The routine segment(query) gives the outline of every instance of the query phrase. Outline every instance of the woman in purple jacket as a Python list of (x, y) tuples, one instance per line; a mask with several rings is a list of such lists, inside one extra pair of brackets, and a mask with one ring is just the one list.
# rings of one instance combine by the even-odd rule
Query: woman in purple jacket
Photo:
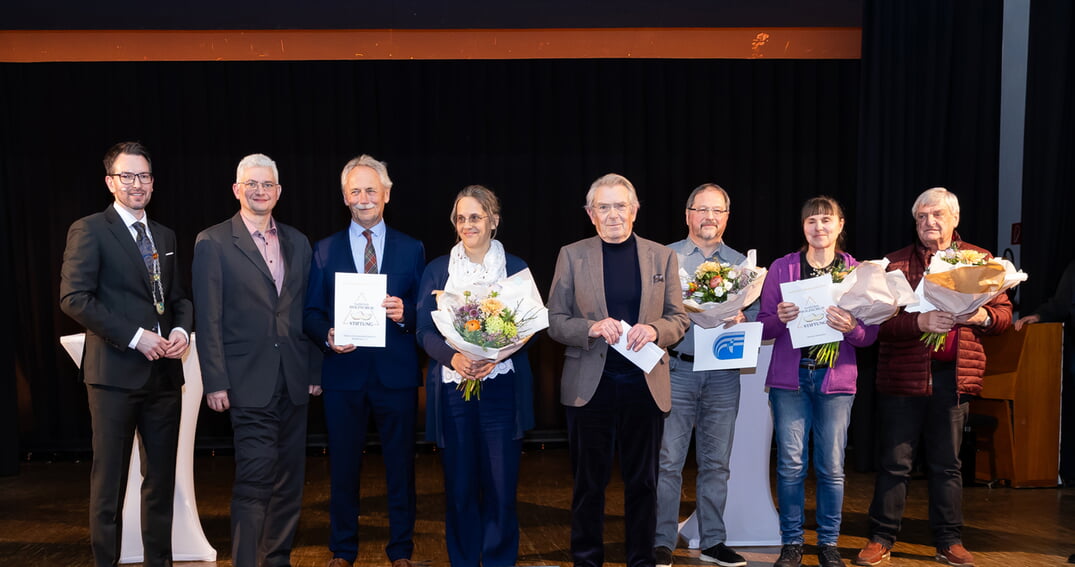
[(782, 544), (781, 556), (773, 567), (799, 567), (802, 557), (805, 480), (808, 472), (810, 439), (812, 435), (816, 483), (816, 515), (819, 564), (824, 567), (844, 566), (837, 547), (844, 490), (844, 456), (847, 430), (856, 387), (857, 372), (855, 347), (869, 346), (877, 337), (878, 327), (865, 325), (841, 308), (833, 306), (827, 309), (827, 325), (843, 334), (838, 357), (831, 367), (817, 362), (808, 348), (793, 349), (787, 324), (799, 315), (799, 306), (783, 300), (780, 283), (845, 272), (858, 262), (840, 248), (845, 220), (841, 207), (833, 198), (821, 196), (810, 199), (804, 204), (801, 215), (806, 243), (804, 247), (773, 262), (764, 283), (758, 320), (764, 324), (763, 339), (775, 339), (767, 380), (777, 446), (778, 498)]

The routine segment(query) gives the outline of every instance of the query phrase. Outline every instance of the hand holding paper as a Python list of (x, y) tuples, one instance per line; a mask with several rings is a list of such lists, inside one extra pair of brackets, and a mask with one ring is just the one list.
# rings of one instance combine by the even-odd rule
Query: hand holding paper
[(620, 321), (621, 331), (618, 342), (612, 343), (610, 346), (645, 372), (650, 372), (666, 353), (652, 341), (644, 343), (640, 350), (634, 350), (634, 346), (629, 346), (630, 341), (638, 341), (638, 337), (630, 340), (628, 336), (632, 330), (641, 327), (648, 327), (648, 325), (637, 325), (633, 328), (624, 321)]

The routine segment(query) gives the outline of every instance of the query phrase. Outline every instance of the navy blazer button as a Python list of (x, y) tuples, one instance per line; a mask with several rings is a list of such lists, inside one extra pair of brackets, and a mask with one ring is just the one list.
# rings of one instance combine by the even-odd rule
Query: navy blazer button
[(278, 343), (274, 343), (274, 348), (279, 348), (279, 344)]

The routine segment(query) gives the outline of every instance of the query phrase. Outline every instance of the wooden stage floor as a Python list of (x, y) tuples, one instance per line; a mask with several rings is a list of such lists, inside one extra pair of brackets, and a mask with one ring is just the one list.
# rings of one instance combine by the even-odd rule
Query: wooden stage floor
[[(0, 565), (27, 567), (60, 565), (74, 567), (91, 565), (87, 525), (88, 461), (23, 462), (20, 476), (0, 478)], [(1075, 489), (1015, 489), (978, 486), (965, 489), (965, 544), (975, 554), (978, 566), (1015, 566), (1064, 565), (1069, 554), (1075, 553)], [(571, 565), (568, 551), (571, 487), (567, 450), (562, 447), (528, 449), (524, 455), (519, 494), (521, 533), (519, 566)], [(205, 533), (218, 552), (217, 566), (230, 566), (228, 507), (234, 465), (230, 456), (196, 456), (195, 465), (197, 500)], [(303, 512), (292, 558), (294, 567), (323, 567), (331, 555), (327, 549), (329, 481), (327, 456), (319, 455), (309, 457)], [(417, 457), (418, 516), (414, 559), (427, 565), (448, 566), (443, 540), (443, 485), (438, 454), (421, 451)], [(359, 565), (389, 567), (383, 549), (387, 535), (383, 464), (379, 454), (368, 454), (364, 471)], [(925, 480), (915, 479), (912, 486), (901, 539), (888, 566), (937, 565), (929, 536)], [(867, 513), (874, 475), (849, 471), (840, 548), (848, 565), (868, 535)], [(607, 494), (606, 557), (610, 566), (623, 565), (622, 485), (615, 476)], [(780, 551), (777, 547), (740, 548), (751, 566), (771, 565)], [(685, 472), (683, 513), (693, 508), (694, 472), (692, 463)], [(708, 565), (698, 560), (698, 552), (680, 548), (675, 551), (676, 565)], [(813, 531), (808, 531), (806, 565), (816, 565)], [(808, 515), (813, 514), (812, 483), (808, 487)], [(184, 563), (193, 567), (211, 563)]]

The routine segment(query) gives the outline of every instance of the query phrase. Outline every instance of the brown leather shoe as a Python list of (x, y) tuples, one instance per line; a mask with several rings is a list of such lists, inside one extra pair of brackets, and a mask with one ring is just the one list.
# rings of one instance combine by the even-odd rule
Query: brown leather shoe
[(353, 567), (351, 562), (339, 557), (333, 557), (328, 563), (326, 567)]
[(392, 567), (414, 567), (413, 562), (408, 558), (401, 558), (394, 561), (393, 560)]
[(859, 553), (853, 562), (856, 565), (869, 566), (873, 566), (877, 565), (883, 561), (890, 558), (891, 554), (891, 549), (878, 542), (870, 541)]
[(973, 566), (974, 562), (973, 555), (961, 544), (957, 543), (943, 550), (939, 549), (937, 551), (936, 560), (955, 566)]

